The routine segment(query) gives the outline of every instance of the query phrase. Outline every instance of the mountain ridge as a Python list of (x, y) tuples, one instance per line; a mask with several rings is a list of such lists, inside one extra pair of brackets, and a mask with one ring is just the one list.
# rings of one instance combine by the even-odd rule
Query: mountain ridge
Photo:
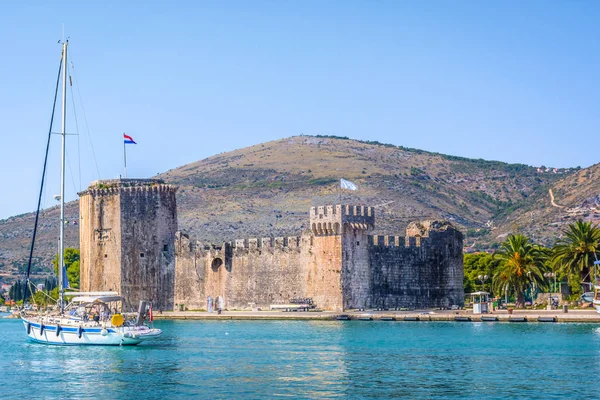
[[(522, 213), (531, 211), (545, 221), (556, 219), (557, 209), (550, 204), (548, 189), (554, 189), (558, 201), (569, 198), (571, 206), (588, 201), (600, 192), (600, 167), (561, 169), (546, 171), (532, 166), (453, 156), (372, 141), (364, 141), (332, 136), (293, 136), (219, 154), (166, 171), (155, 177), (180, 187), (177, 195), (179, 229), (202, 241), (219, 242), (251, 237), (296, 235), (308, 227), (308, 209), (314, 205), (353, 203), (375, 206), (376, 212), (376, 234), (399, 234), (410, 221), (433, 218), (450, 220), (466, 233), (465, 245), (475, 251), (489, 248), (509, 231), (528, 228)], [(33, 213), (0, 220), (0, 272), (9, 278), (19, 274), (28, 252), (28, 238), (33, 226)], [(37, 265), (42, 272), (54, 253), (57, 209), (43, 210)], [(560, 226), (531, 226), (535, 238), (545, 244), (550, 243)], [(340, 191), (339, 178), (347, 179), (359, 185), (358, 192)], [(66, 245), (77, 246), (78, 233), (75, 225), (68, 225)], [(78, 215), (76, 200), (67, 204), (67, 215)], [(560, 217), (561, 226), (571, 220)]]

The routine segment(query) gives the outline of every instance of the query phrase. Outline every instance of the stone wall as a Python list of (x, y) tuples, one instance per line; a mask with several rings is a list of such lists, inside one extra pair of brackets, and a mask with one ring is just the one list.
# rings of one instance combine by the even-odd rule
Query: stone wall
[(369, 237), (365, 229), (354, 229), (351, 224), (344, 224), (343, 247), (343, 272), (342, 276), (343, 296), (343, 304), (344, 308), (356, 309), (370, 306), (372, 295), (372, 272), (370, 268)]
[(370, 261), (373, 280), (372, 307), (391, 308), (396, 307), (419, 308), (447, 307), (464, 304), (463, 276), (464, 278), (462, 246), (463, 235), (446, 222), (434, 221), (412, 222), (407, 228), (407, 239), (399, 236), (371, 236), (370, 241)]
[(375, 224), (375, 213), (372, 207), (341, 205), (311, 208), (309, 213), (310, 231), (294, 237), (244, 239), (218, 244), (203, 243), (176, 232), (177, 222), (175, 196), (176, 188), (157, 180), (113, 180), (95, 182), (81, 195), (81, 286), (84, 291), (116, 290), (135, 304), (141, 299), (151, 301), (157, 309), (171, 309), (182, 303), (187, 309), (206, 309), (206, 296), (222, 296), (228, 309), (244, 309), (254, 306), (264, 308), (277, 304), (288, 304), (292, 299), (309, 298), (321, 309), (338, 310), (374, 307), (401, 307), (418, 308), (445, 307), (463, 304), (462, 235), (447, 222), (427, 221), (409, 224), (405, 238), (398, 236), (370, 236)]
[(427, 221), (409, 224), (405, 237), (395, 236), (371, 236), (367, 233), (374, 228), (375, 218), (374, 211), (371, 207), (338, 205), (311, 208), (309, 215), (311, 230), (299, 237), (277, 238), (243, 239), (217, 245), (192, 241), (184, 234), (178, 234), (175, 244), (176, 252), (175, 302), (191, 309), (206, 309), (206, 296), (223, 296), (226, 309), (246, 309), (252, 304), (265, 309), (271, 305), (289, 303), (291, 299), (309, 297), (320, 309), (337, 310), (372, 307), (400, 307), (419, 308), (446, 307), (463, 304), (462, 234), (447, 222)]
[(304, 270), (304, 278), (306, 282), (306, 292), (299, 296), (312, 298), (316, 305), (320, 308), (334, 310), (341, 310), (343, 306), (342, 279), (342, 236), (339, 234), (321, 235), (311, 235), (305, 242), (308, 246), (304, 251), (311, 256), (306, 258), (307, 263), (301, 266)]
[(191, 241), (186, 235), (179, 233), (176, 242), (176, 267), (175, 304), (182, 304), (189, 309), (206, 309), (206, 297), (223, 296), (227, 308), (240, 309), (249, 308), (252, 302), (261, 307), (267, 307), (272, 304), (283, 304), (294, 298), (303, 296), (306, 291), (306, 280), (301, 267), (306, 264), (310, 254), (301, 251), (309, 247), (306, 242), (310, 237), (255, 238), (225, 243), (217, 245)]
[(121, 227), (120, 208), (120, 197), (118, 191), (110, 191), (100, 194), (95, 191), (87, 191), (80, 194), (80, 287), (82, 291), (116, 291), (120, 289), (121, 283), (121, 240), (120, 231)]
[(135, 307), (140, 300), (150, 300), (156, 308), (173, 309), (175, 260), (174, 251), (175, 236), (177, 229), (177, 220), (175, 195), (177, 187), (164, 184), (161, 180), (143, 179), (119, 179), (93, 182), (88, 189), (80, 194), (80, 207), (81, 287), (82, 291), (95, 291), (116, 290), (122, 295)]

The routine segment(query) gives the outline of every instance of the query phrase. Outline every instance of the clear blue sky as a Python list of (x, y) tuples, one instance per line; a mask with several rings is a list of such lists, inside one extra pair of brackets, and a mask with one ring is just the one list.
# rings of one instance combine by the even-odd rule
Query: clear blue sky
[[(3, 56), (0, 63), (0, 116), (2, 123), (0, 169), (3, 191), (0, 201), (0, 218), (34, 210), (60, 50), (63, 22), (70, 41), (71, 54), (99, 168), (95, 167), (80, 105), (78, 109), (83, 188), (93, 179), (118, 177), (122, 172), (122, 132), (127, 132), (140, 144), (128, 147), (128, 177), (146, 177), (225, 151), (299, 134), (330, 134), (383, 142), (462, 156), (558, 167), (587, 166), (598, 162), (600, 117), (600, 2), (594, 1), (270, 1), (126, 2), (3, 2), (0, 17), (0, 42)], [(68, 200), (74, 199), (80, 186), (77, 174), (76, 137), (70, 137), (70, 165), (76, 176), (67, 178)], [(58, 140), (54, 141), (45, 206), (52, 205), (51, 195), (57, 193)], [(77, 130), (70, 112), (69, 132)]]

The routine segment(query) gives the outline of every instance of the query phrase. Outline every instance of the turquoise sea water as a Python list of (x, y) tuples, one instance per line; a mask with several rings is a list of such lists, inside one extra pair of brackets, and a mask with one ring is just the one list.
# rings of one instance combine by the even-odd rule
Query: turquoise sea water
[(159, 321), (154, 325), (164, 330), (164, 336), (154, 344), (134, 347), (65, 347), (28, 343), (21, 321), (0, 319), (0, 398), (156, 398), (259, 399), (279, 397), (316, 399), (325, 398), (464, 398), (591, 399), (600, 398), (600, 325), (584, 324), (512, 324), (502, 323), (315, 321)]

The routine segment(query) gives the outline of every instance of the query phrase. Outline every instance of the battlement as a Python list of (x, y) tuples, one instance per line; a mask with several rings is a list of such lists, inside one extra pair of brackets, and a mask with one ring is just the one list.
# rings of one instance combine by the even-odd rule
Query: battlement
[(426, 220), (422, 221), (417, 221), (409, 223), (406, 229), (406, 237), (427, 238), (432, 235), (449, 233), (454, 234), (462, 235), (451, 223), (447, 221), (431, 220)]
[(401, 247), (408, 248), (417, 248), (421, 247), (422, 243), (428, 240), (428, 238), (414, 237), (395, 236), (381, 235), (372, 235), (368, 237), (369, 239), (369, 245), (376, 247), (387, 248), (385, 247), (393, 248), (397, 248)]
[(179, 231), (175, 237), (180, 243), (193, 252), (220, 252), (227, 247), (237, 250), (286, 249), (300, 249), (302, 242), (302, 236), (280, 237), (246, 238), (220, 244), (206, 243), (198, 241), (191, 241), (188, 235)]
[(329, 217), (344, 217), (342, 216), (355, 217), (361, 216), (368, 217), (374, 217), (374, 207), (370, 207), (361, 205), (329, 205), (323, 206), (311, 207), (310, 212), (310, 218), (322, 219)]
[(375, 223), (375, 213), (374, 208), (360, 205), (330, 205), (326, 206), (311, 207), (310, 212), (310, 224), (313, 234), (317, 236), (326, 235), (336, 235), (341, 234), (343, 230), (350, 229), (370, 230), (374, 229)]
[(448, 307), (452, 305), (462, 305), (464, 295), (463, 284), (463, 235), (446, 221), (422, 221), (409, 223), (405, 235), (373, 235), (368, 231), (374, 228), (375, 214), (373, 207), (346, 205), (330, 205), (310, 208), (311, 233), (287, 237), (252, 237), (214, 244), (191, 241), (187, 235), (178, 232), (175, 240), (177, 277), (176, 282), (176, 303), (196, 308), (204, 307), (206, 296), (223, 296), (227, 308), (247, 308), (249, 304), (265, 307), (275, 304), (289, 304), (291, 299), (302, 297), (309, 298), (322, 309), (339, 310), (372, 307), (406, 307), (415, 308)]
[(99, 180), (93, 181), (87, 189), (78, 193), (79, 196), (90, 195), (94, 196), (103, 195), (109, 195), (125, 193), (150, 192), (175, 192), (179, 189), (176, 185), (165, 184), (163, 180), (155, 179), (111, 179), (107, 180)]
[(276, 237), (256, 238), (242, 239), (232, 242), (232, 247), (239, 250), (276, 249), (284, 249), (282, 248), (299, 249), (301, 242), (301, 236), (294, 236), (292, 237)]

